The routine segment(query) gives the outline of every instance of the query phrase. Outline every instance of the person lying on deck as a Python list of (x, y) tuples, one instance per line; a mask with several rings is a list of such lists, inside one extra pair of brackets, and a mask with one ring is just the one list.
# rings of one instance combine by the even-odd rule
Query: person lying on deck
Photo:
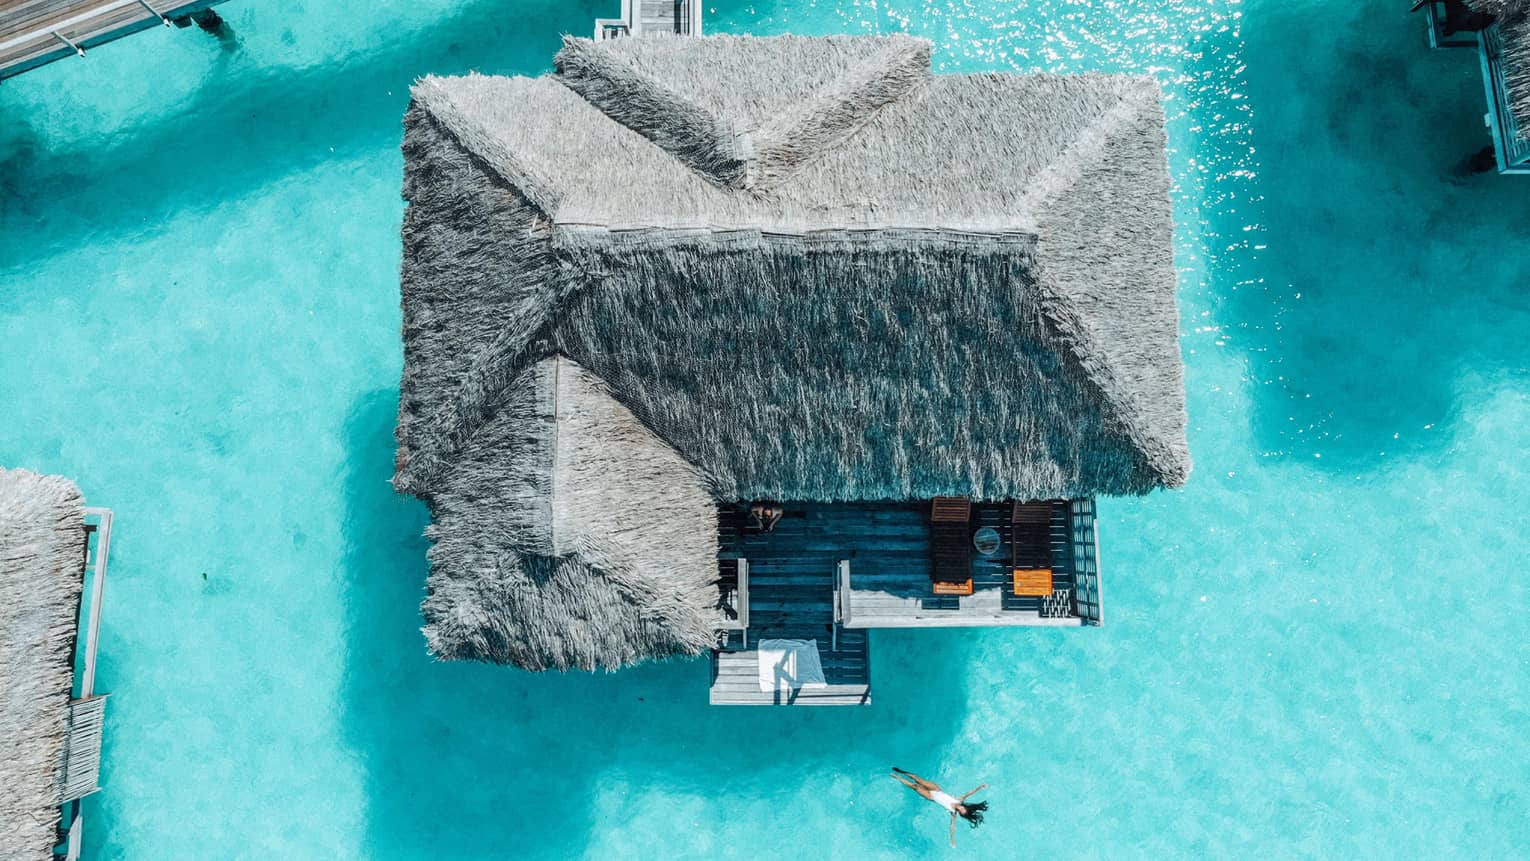
[(950, 828), (950, 846), (955, 849), (955, 824), (958, 816), (967, 820), (973, 829), (983, 822), (988, 803), (984, 801), (967, 804), (966, 799), (988, 787), (986, 783), (959, 797), (954, 797), (947, 793), (938, 785), (900, 768), (894, 767), (892, 777), (915, 791), (923, 797), (943, 807), (951, 813)]
[(749, 513), (751, 525), (762, 533), (771, 533), (782, 518), (784, 511), (782, 506), (776, 503), (756, 502), (751, 505)]

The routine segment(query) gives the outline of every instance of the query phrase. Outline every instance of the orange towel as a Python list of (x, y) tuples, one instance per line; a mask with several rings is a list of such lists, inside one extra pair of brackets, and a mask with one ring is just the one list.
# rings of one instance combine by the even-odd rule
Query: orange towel
[(1052, 570), (1048, 568), (1042, 569), (1013, 569), (1013, 591), (1015, 595), (1020, 596), (1042, 597), (1051, 595), (1053, 591)]

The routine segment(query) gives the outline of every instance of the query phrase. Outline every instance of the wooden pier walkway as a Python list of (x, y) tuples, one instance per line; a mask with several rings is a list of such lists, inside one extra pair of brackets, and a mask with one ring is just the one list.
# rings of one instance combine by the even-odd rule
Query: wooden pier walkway
[(595, 20), (594, 37), (597, 41), (610, 38), (651, 36), (660, 34), (673, 35), (702, 35), (702, 20), (700, 0), (623, 0), (619, 17)]
[(185, 27), (189, 16), (213, 6), (220, 0), (60, 0), (0, 0), (0, 80), (69, 56), (85, 56), (86, 50), (127, 35), (157, 26), (168, 26), (173, 20)]

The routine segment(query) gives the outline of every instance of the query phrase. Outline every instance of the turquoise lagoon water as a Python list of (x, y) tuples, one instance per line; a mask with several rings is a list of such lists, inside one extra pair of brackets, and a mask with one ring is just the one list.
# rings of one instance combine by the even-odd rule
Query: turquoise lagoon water
[(584, 32), (612, 3), (234, 1), (223, 7), (240, 40), (229, 47), (193, 31), (153, 31), (0, 86), (0, 462), (68, 474), (119, 516), (99, 686), (112, 692), (103, 792), (86, 803), (91, 859), (946, 857), (944, 816), (885, 777), (892, 764), (937, 776), (953, 788), (992, 784), (989, 824), (958, 836), (962, 854), (979, 857), (1508, 857), (1530, 853), (1530, 731), (1524, 529), (1530, 494), (1530, 297), (1530, 183), (1515, 177), (1453, 177), (1448, 166), (1483, 143), (1475, 57), (1423, 49), (1420, 25), (1393, 2), (1000, 2), (720, 3), (707, 11), (710, 30), (734, 32), (914, 32), (933, 38), (942, 70), (1148, 70), (1168, 88), (1194, 475), (1184, 491), (1102, 504), (1108, 626), (1093, 630), (877, 632), (875, 706), (860, 710), (711, 710), (704, 662), (668, 662), (610, 676), (534, 676), (487, 666), (431, 664), (417, 629), (424, 576), (423, 507), (389, 490), (398, 373), (399, 123), (411, 78), (429, 72), (539, 73), (564, 32)]

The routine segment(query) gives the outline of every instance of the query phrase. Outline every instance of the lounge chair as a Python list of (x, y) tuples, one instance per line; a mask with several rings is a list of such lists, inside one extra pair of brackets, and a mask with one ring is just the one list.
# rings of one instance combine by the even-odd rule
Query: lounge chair
[(964, 596), (973, 594), (971, 527), (971, 504), (967, 497), (935, 497), (931, 509), (931, 527), (932, 589), (935, 594)]
[(1016, 596), (1043, 597), (1052, 595), (1051, 527), (1052, 503), (1047, 501), (1012, 503), (1011, 520), (1011, 563), (1013, 567), (1013, 591)]

